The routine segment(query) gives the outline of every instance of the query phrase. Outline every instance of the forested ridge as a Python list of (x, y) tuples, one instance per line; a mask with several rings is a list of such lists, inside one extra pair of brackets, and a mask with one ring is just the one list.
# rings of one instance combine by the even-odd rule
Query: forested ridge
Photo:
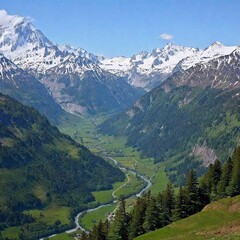
[(0, 94), (0, 187), (1, 191), (0, 196), (0, 230), (13, 226), (21, 225), (24, 230), (21, 234), (22, 239), (33, 239), (48, 233), (57, 228), (70, 226), (61, 226), (61, 222), (51, 227), (37, 221), (25, 211), (32, 209), (42, 209), (50, 205), (65, 206), (72, 208), (72, 215), (78, 210), (86, 208), (86, 203), (94, 200), (91, 191), (109, 189), (115, 181), (122, 181), (125, 177), (120, 171), (99, 157), (95, 156), (85, 147), (75, 142), (69, 137), (59, 132), (57, 128), (51, 125), (45, 117), (41, 115), (33, 108), (25, 106), (9, 97)]
[(127, 112), (116, 115), (109, 119), (100, 126), (100, 131), (106, 134), (115, 135), (123, 135), (127, 136), (127, 144), (139, 148), (144, 156), (154, 157), (155, 162), (163, 162), (168, 161), (172, 164), (168, 164), (166, 170), (169, 176), (174, 183), (184, 183), (184, 179), (187, 171), (193, 168), (199, 176), (204, 173), (204, 166), (203, 159), (199, 156), (193, 154), (194, 147), (199, 146), (212, 150), (217, 155), (222, 162), (226, 157), (232, 153), (233, 149), (239, 142), (240, 120), (239, 98), (235, 95), (239, 90), (226, 91), (219, 89), (183, 86), (172, 89), (173, 91), (166, 93), (160, 85), (144, 96), (131, 108)]

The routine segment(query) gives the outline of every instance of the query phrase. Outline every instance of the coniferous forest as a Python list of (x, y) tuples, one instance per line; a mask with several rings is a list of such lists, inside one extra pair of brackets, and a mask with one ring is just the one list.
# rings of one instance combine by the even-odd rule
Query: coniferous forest
[(105, 240), (109, 239), (118, 240), (116, 239), (131, 240), (145, 233), (161, 228), (173, 222), (190, 216), (202, 210), (206, 205), (212, 201), (227, 197), (232, 197), (240, 194), (240, 178), (239, 174), (240, 170), (240, 147), (237, 147), (232, 155), (222, 166), (218, 159), (214, 164), (210, 164), (205, 174), (199, 179), (197, 179), (196, 174), (193, 170), (189, 171), (186, 177), (186, 186), (180, 186), (176, 191), (171, 183), (168, 184), (165, 190), (156, 195), (152, 195), (151, 192), (146, 192), (143, 197), (138, 198), (133, 208), (129, 213), (126, 210), (124, 198), (120, 198), (118, 208), (116, 212), (114, 220), (109, 222), (107, 219), (104, 223), (101, 221), (93, 227), (92, 231), (87, 236), (86, 232), (82, 235), (81, 240)]

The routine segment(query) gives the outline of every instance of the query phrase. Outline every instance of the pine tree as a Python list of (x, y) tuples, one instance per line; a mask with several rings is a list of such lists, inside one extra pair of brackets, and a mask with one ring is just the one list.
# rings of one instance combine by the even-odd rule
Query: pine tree
[(199, 193), (198, 184), (195, 172), (192, 170), (190, 170), (187, 176), (186, 182), (186, 186), (185, 188), (187, 200), (186, 204), (187, 214), (190, 215), (191, 215), (199, 211), (201, 207), (201, 205), (199, 197)]
[(221, 164), (219, 160), (217, 159), (214, 163), (212, 169), (212, 187), (211, 192), (214, 194), (218, 193), (217, 192), (217, 187), (218, 183), (220, 180), (222, 172), (221, 168)]
[(205, 188), (209, 195), (212, 193), (212, 180), (213, 170), (213, 166), (211, 163), (208, 167), (207, 173), (204, 175), (201, 181), (200, 186), (203, 188)]
[(136, 237), (145, 233), (145, 231), (143, 227), (143, 225), (145, 217), (146, 206), (146, 202), (144, 198), (138, 198), (135, 205), (133, 210), (131, 213), (131, 220), (129, 230), (129, 239), (132, 239)]
[(187, 217), (187, 211), (186, 206), (187, 200), (185, 192), (180, 185), (179, 191), (176, 197), (174, 213), (173, 214), (173, 220), (176, 221), (181, 219)]
[(96, 224), (95, 223), (90, 234), (89, 235), (89, 240), (98, 240), (98, 232)]
[(211, 197), (210, 199), (210, 195), (209, 193), (204, 186), (201, 186), (197, 189), (199, 189), (199, 194), (198, 192), (199, 197), (198, 208), (198, 210), (200, 210), (205, 206), (210, 203)]
[(86, 232), (83, 231), (81, 236), (80, 239), (81, 240), (88, 240), (88, 234), (87, 236)]
[(1, 232), (0, 233), (0, 240), (4, 240), (4, 239)]
[(123, 198), (124, 197), (120, 197), (118, 208), (116, 212), (114, 221), (113, 222), (112, 231), (111, 233), (112, 239), (116, 239), (128, 240), (128, 231), (129, 217), (126, 212), (125, 206), (125, 202)]
[(175, 202), (174, 189), (172, 183), (168, 183), (166, 189), (163, 193), (163, 211), (164, 225), (166, 225), (172, 222), (173, 211), (175, 207)]
[(164, 210), (163, 195), (163, 193), (159, 193), (156, 198), (156, 203), (158, 210), (158, 220), (159, 218), (158, 227), (160, 228), (166, 225), (166, 218)]
[(232, 168), (233, 168), (232, 164), (232, 160), (230, 157), (223, 165), (222, 170), (222, 174), (219, 183), (218, 182), (217, 188), (218, 196), (221, 198), (226, 197), (228, 195), (226, 191), (227, 187), (229, 184), (232, 174)]
[[(106, 240), (107, 238), (107, 234), (106, 230), (105, 225), (102, 221), (101, 219), (100, 222), (96, 225), (94, 225), (92, 231), (89, 236), (89, 240)], [(87, 240), (86, 235), (84, 235), (84, 236)], [(83, 237), (82, 235), (82, 237), (81, 240)]]
[(234, 152), (232, 157), (233, 165), (232, 174), (230, 182), (228, 187), (227, 190), (230, 195), (230, 196), (234, 196), (240, 194), (240, 160), (240, 147), (238, 147)]
[(152, 196), (150, 199), (149, 204), (148, 202), (145, 214), (145, 220), (143, 226), (146, 232), (148, 232), (154, 230), (158, 228), (158, 224), (159, 220), (158, 215), (158, 209), (156, 203), (156, 199)]
[(106, 235), (107, 236), (108, 236), (110, 227), (110, 222), (108, 220), (107, 218), (103, 224), (103, 228)]
[(97, 226), (97, 239), (95, 240), (106, 240), (107, 238), (107, 233), (104, 225), (102, 221), (101, 219)]

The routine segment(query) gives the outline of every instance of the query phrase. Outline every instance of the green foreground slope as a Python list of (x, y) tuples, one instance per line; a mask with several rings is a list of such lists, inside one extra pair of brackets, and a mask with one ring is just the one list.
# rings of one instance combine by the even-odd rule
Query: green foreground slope
[(173, 223), (165, 227), (155, 231), (148, 233), (136, 238), (136, 240), (165, 240), (163, 239), (170, 240), (186, 240), (219, 239), (240, 239), (240, 195), (232, 198), (226, 198), (212, 203), (208, 205), (200, 212), (187, 218), (181, 220)]

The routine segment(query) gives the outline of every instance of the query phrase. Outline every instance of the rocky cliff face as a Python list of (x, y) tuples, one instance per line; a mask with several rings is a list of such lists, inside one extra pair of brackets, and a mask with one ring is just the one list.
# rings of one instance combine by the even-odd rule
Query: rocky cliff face
[(65, 110), (77, 115), (94, 114), (101, 112), (119, 111), (125, 109), (131, 105), (137, 98), (143, 94), (143, 91), (128, 84), (125, 78), (116, 76), (103, 70), (97, 65), (85, 58), (85, 59), (71, 55), (68, 59), (59, 65), (46, 71), (46, 73), (41, 77), (41, 81), (48, 89), (54, 98)]
[(36, 108), (43, 114), (47, 116), (52, 122), (57, 123), (65, 114), (62, 109), (49, 94), (44, 85), (37, 80), (34, 76), (30, 74), (26, 71), (20, 68), (11, 61), (4, 56), (5, 55), (0, 54), (0, 92), (7, 94), (12, 97), (28, 105)]

